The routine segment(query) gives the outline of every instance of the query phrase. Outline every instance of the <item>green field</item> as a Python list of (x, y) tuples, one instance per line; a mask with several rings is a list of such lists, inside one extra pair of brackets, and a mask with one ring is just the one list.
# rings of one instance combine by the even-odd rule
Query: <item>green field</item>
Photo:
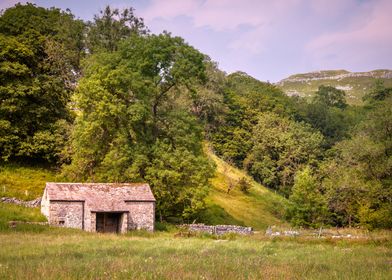
[(0, 279), (7, 279), (392, 279), (392, 244), (390, 240), (378, 241), (327, 241), (292, 239), (268, 239), (261, 235), (223, 239), (219, 240), (207, 237), (180, 238), (169, 232), (151, 234), (143, 233), (121, 236), (84, 233), (73, 230), (48, 229), (40, 233), (17, 232), (0, 234)]

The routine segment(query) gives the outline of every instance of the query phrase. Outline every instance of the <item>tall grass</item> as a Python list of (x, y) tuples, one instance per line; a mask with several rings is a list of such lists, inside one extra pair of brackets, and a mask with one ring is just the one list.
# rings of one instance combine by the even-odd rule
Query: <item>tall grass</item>
[(391, 279), (392, 246), (390, 241), (378, 243), (354, 243), (341, 241), (309, 243), (294, 240), (258, 239), (254, 237), (239, 237), (234, 240), (215, 240), (208, 238), (175, 238), (169, 233), (157, 233), (146, 236), (125, 236), (82, 233), (71, 231), (59, 233), (57, 232), (38, 233), (0, 233), (0, 279), (7, 279)]

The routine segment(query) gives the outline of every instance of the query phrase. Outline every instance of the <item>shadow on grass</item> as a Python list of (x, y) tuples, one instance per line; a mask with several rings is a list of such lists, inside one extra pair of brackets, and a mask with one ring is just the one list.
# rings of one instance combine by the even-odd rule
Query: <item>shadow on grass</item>
[(222, 207), (216, 204), (212, 203), (208, 203), (206, 209), (200, 213), (199, 218), (196, 222), (204, 223), (209, 225), (228, 224), (232, 225), (247, 226), (241, 221), (236, 219), (232, 216)]

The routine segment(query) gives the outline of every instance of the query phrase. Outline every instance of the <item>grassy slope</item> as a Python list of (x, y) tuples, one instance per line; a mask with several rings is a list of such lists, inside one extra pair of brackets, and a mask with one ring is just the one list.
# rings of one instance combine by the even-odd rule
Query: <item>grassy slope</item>
[[(351, 86), (353, 90), (345, 90), (347, 96), (347, 100), (350, 104), (357, 105), (362, 104), (362, 97), (370, 90), (376, 79), (371, 77), (351, 77), (338, 80), (315, 80), (307, 82), (303, 81), (304, 82), (295, 81), (297, 82), (286, 82), (279, 87), (285, 92), (295, 91), (299, 92), (301, 96), (306, 97), (312, 96), (318, 89), (320, 85), (332, 86), (336, 87), (341, 86)], [(390, 87), (392, 86), (392, 79), (383, 79), (385, 86)], [(299, 74), (291, 76), (292, 77), (306, 78), (306, 75), (311, 75), (312, 73), (306, 74)], [(341, 74), (342, 71), (327, 71), (332, 76), (335, 74)]]
[(39, 222), (45, 222), (46, 220), (45, 216), (41, 214), (40, 209), (38, 208), (29, 208), (12, 204), (0, 203), (0, 231), (5, 231), (9, 230), (8, 221), (16, 221)]
[[(22, 166), (15, 164), (2, 164), (0, 167), (0, 197), (15, 197), (24, 200), (31, 200), (41, 196), (45, 187), (45, 183), (61, 180), (61, 177), (52, 170), (47, 168), (28, 166)], [(40, 212), (40, 208), (29, 208), (12, 204), (0, 203), (0, 231), (9, 230), (8, 221), (44, 222), (46, 219)], [(34, 230), (35, 226), (26, 226), (26, 230)], [(37, 230), (41, 230), (43, 229), (38, 227)]]
[[(242, 171), (229, 165), (215, 155), (207, 148), (205, 148), (206, 154), (216, 163), (217, 167), (216, 175), (212, 180), (213, 187), (207, 200), (208, 210), (204, 213), (202, 221), (211, 224), (233, 224), (250, 226), (257, 230), (264, 229), (271, 225), (280, 225), (283, 223), (281, 219), (286, 202), (284, 198), (276, 194), (254, 181)], [(242, 177), (246, 177), (252, 184), (249, 194), (244, 194), (236, 186), (228, 195), (227, 190), (228, 180), (238, 181)]]
[(60, 179), (58, 175), (52, 170), (46, 168), (38, 167), (33, 167), (21, 166), (13, 164), (7, 164), (5, 165), (0, 165), (0, 197), (15, 197), (24, 200), (31, 200), (41, 196), (45, 187), (45, 182), (52, 182), (56, 181)]

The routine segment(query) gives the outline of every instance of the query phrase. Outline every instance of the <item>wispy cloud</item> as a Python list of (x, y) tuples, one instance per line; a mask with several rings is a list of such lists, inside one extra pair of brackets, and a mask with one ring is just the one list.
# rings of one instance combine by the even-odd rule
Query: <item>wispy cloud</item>
[(190, 18), (195, 28), (199, 28), (206, 27), (219, 32), (234, 32), (240, 35), (230, 43), (228, 47), (234, 49), (244, 49), (253, 53), (260, 53), (263, 49), (263, 40), (271, 32), (270, 27), (280, 19), (284, 18), (301, 0), (258, 1), (250, 0), (235, 1), (229, 0), (222, 0), (218, 1), (210, 0), (168, 0), (163, 2), (158, 0), (153, 0), (146, 10), (143, 11), (143, 16), (148, 22), (156, 19), (173, 20), (182, 16)]

